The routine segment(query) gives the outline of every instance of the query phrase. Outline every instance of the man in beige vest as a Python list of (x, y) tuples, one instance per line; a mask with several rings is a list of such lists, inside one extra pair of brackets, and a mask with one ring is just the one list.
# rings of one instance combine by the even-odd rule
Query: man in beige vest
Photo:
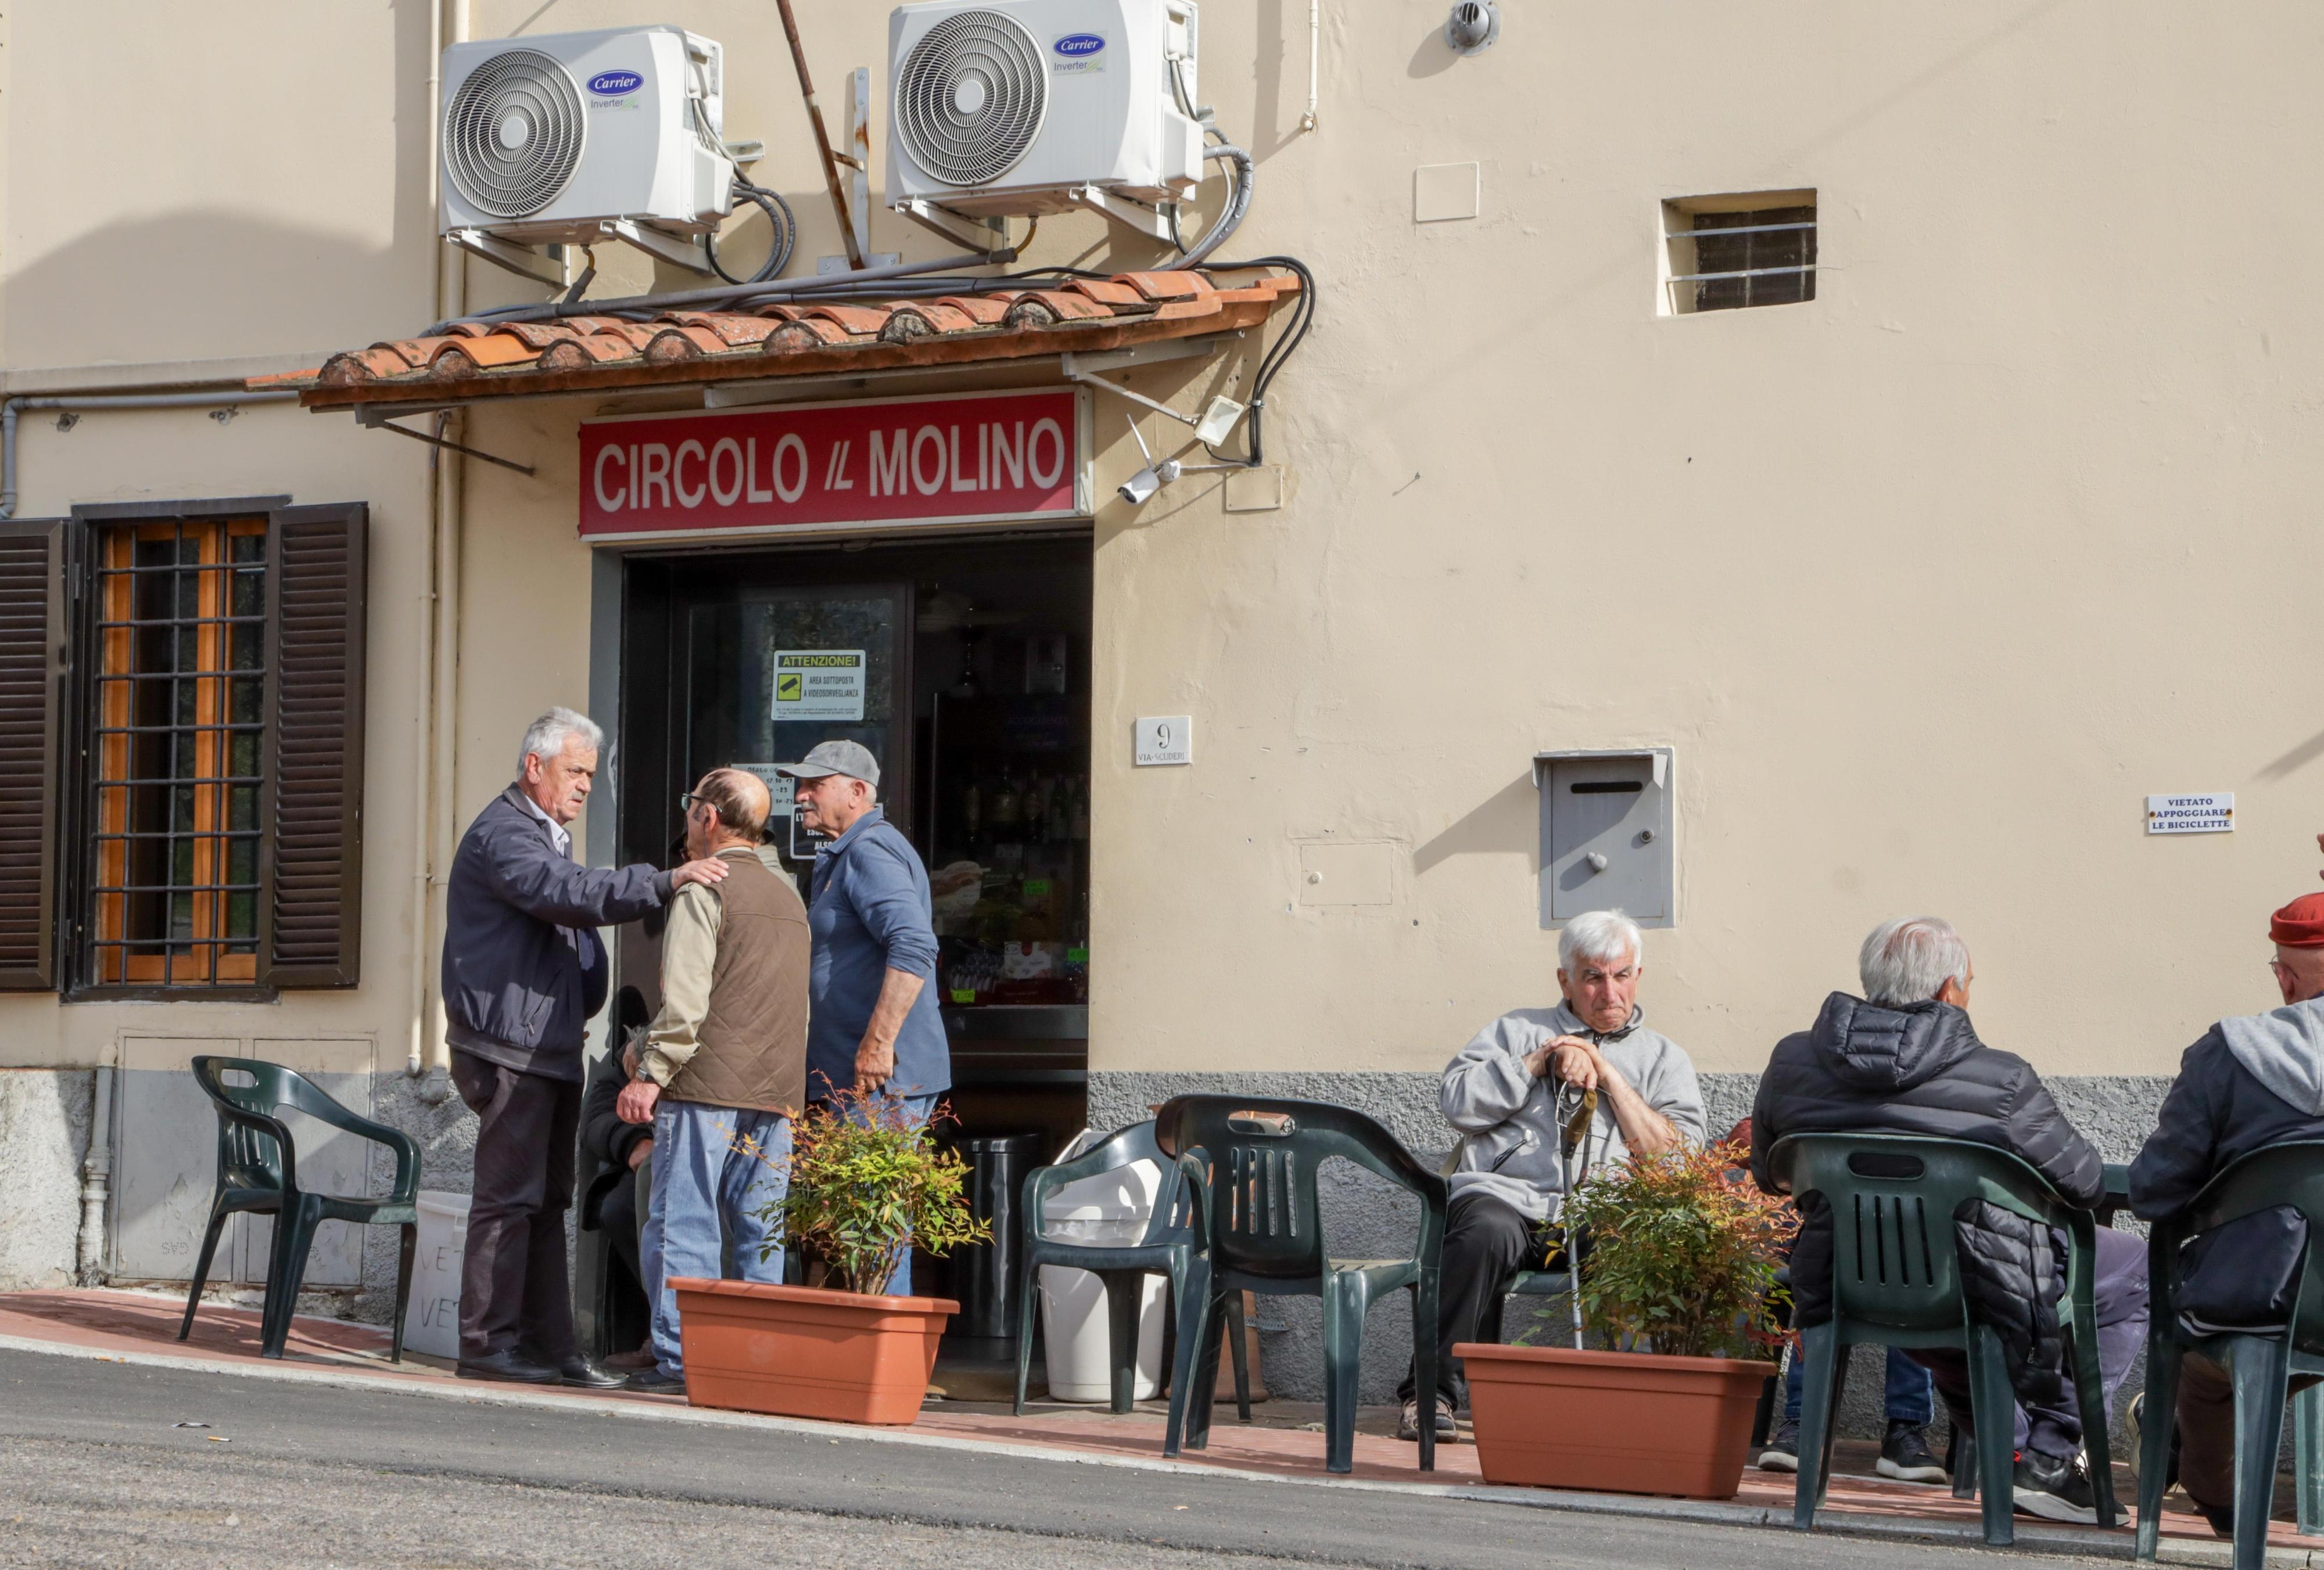
[(810, 942), (805, 905), (791, 881), (768, 868), (759, 854), (771, 801), (763, 780), (732, 767), (713, 770), (683, 799), (689, 858), (716, 858), (728, 864), (729, 875), (715, 886), (690, 885), (674, 898), (662, 943), (662, 1007), (647, 1030), (635, 1079), (622, 1091), (616, 1109), (624, 1121), (653, 1124), (653, 1181), (640, 1250), (652, 1310), (651, 1338), (657, 1364), (631, 1377), (632, 1389), (678, 1394), (684, 1387), (679, 1325), (672, 1278), (721, 1278), (724, 1244), (731, 1242), (734, 1271), (745, 1281), (780, 1282), (784, 1272), (779, 1220), (764, 1214), (786, 1192), (792, 1118), (804, 1102)]

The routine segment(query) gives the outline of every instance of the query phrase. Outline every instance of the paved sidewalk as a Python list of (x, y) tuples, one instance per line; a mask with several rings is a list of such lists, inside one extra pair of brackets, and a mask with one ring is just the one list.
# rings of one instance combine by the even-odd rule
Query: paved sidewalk
[[(1194, 1471), (1315, 1485), (1419, 1492), (1584, 1512), (1766, 1526), (1787, 1524), (1793, 1501), (1790, 1478), (1748, 1470), (1733, 1501), (1704, 1501), (1496, 1487), (1483, 1483), (1471, 1444), (1439, 1445), (1434, 1473), (1419, 1473), (1415, 1447), (1393, 1438), (1394, 1411), (1367, 1408), (1360, 1419), (1353, 1477), (1335, 1479), (1323, 1473), (1320, 1406), (1272, 1400), (1255, 1409), (1252, 1425), (1237, 1423), (1230, 1406), (1215, 1419), (1209, 1448), (1163, 1461), (1164, 1409), (1153, 1402), (1119, 1418), (1103, 1409), (1041, 1401), (1019, 1419), (1001, 1402), (931, 1401), (909, 1430), (869, 1430), (694, 1409), (677, 1397), (460, 1382), (444, 1361), (408, 1354), (401, 1366), (386, 1362), (388, 1338), (378, 1327), (310, 1318), (297, 1318), (282, 1361), (260, 1359), (257, 1312), (205, 1302), (189, 1342), (175, 1339), (184, 1299), (143, 1291), (95, 1290), (0, 1293), (0, 1345), (144, 1363), (186, 1360), (219, 1372), (310, 1382), (357, 1383), (454, 1399), (608, 1412), (627, 1409), (643, 1418), (812, 1429), (915, 1444), (964, 1446), (1150, 1469)], [(1837, 1530), (1911, 1540), (1977, 1542), (1980, 1531), (1976, 1503), (1954, 1500), (1947, 1488), (1893, 1483), (1869, 1475), (1872, 1446), (1842, 1445), (1821, 1522)], [(2021, 1547), (2083, 1556), (2127, 1558), (2131, 1534), (2019, 1519), (2016, 1537)], [(2198, 1517), (2166, 1511), (2164, 1556), (2182, 1563), (2227, 1564), (2227, 1548)], [(2324, 1539), (2301, 1538), (2279, 1520), (2271, 1563), (2324, 1570)], [(2118, 1468), (2118, 1489), (2128, 1502), (2128, 1475)]]

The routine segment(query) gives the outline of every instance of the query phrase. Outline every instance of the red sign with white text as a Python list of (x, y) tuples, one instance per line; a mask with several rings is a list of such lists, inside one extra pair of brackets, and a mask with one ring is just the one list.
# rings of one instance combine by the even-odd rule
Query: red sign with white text
[(1087, 516), (1090, 438), (1084, 395), (1071, 388), (621, 418), (584, 422), (580, 428), (579, 533), (586, 538), (643, 537), (740, 530), (812, 530), (886, 524), (927, 525)]

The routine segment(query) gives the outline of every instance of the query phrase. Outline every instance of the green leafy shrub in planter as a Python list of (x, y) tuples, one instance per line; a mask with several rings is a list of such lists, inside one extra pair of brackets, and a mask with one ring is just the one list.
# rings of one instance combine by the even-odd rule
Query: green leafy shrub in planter
[(1685, 1146), (1608, 1168), (1587, 1182), (1565, 1203), (1563, 1223), (1585, 1236), (1580, 1291), (1582, 1312), (1591, 1328), (1611, 1336), (1617, 1345), (1679, 1356), (1762, 1356), (1784, 1339), (1775, 1319), (1786, 1290), (1775, 1282), (1798, 1223), (1787, 1199), (1761, 1193), (1740, 1169), (1748, 1166), (1748, 1150), (1738, 1142), (1705, 1149)]
[[(926, 1125), (914, 1123), (899, 1100), (884, 1096), (859, 1097), (851, 1092), (817, 1104), (792, 1123), (792, 1149), (786, 1163), (789, 1185), (783, 1198), (762, 1207), (760, 1219), (780, 1222), (783, 1238), (825, 1261), (831, 1286), (875, 1296), (885, 1292), (905, 1247), (913, 1245), (940, 1258), (957, 1246), (991, 1241), (990, 1224), (973, 1218), (962, 1191), (967, 1169), (957, 1154), (935, 1144), (930, 1130), (948, 1114), (943, 1106)], [(764, 1161), (770, 1159), (747, 1140), (739, 1147)]]

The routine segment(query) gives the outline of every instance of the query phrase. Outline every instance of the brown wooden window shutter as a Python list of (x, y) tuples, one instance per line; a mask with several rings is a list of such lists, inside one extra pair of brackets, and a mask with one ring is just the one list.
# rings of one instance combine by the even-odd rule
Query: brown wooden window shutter
[(69, 522), (51, 520), (0, 521), (0, 990), (53, 990), (56, 984), (57, 842), (61, 802), (64, 649)]
[(271, 617), (267, 653), (273, 665), (266, 735), (263, 871), (268, 913), (258, 982), (274, 988), (350, 987), (359, 980), (364, 721), (366, 507), (350, 505), (281, 507), (272, 512), (268, 551)]

